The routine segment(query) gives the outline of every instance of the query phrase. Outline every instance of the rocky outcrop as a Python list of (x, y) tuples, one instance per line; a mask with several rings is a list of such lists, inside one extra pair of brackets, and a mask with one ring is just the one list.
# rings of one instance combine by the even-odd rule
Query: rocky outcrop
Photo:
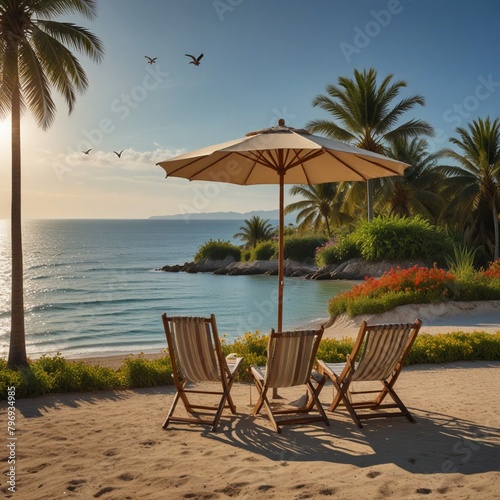
[[(190, 273), (201, 272), (210, 272), (221, 275), (254, 275), (259, 274), (274, 275), (278, 275), (278, 262), (275, 260), (267, 260), (247, 262), (235, 262), (233, 257), (228, 257), (222, 260), (203, 259), (197, 262), (187, 262), (182, 265), (164, 266), (158, 270), (169, 272), (186, 272)], [(312, 273), (317, 269), (315, 266), (307, 265), (295, 262), (290, 260), (286, 260), (284, 268), (285, 276), (303, 277)]]
[[(426, 266), (423, 261), (417, 260), (396, 262), (392, 261), (367, 262), (360, 258), (355, 258), (342, 263), (321, 268), (311, 265), (302, 264), (289, 260), (285, 260), (285, 276), (298, 277), (316, 280), (362, 280), (366, 277), (379, 277), (393, 268), (409, 268), (415, 265)], [(206, 272), (223, 275), (252, 275), (259, 274), (278, 275), (278, 264), (276, 260), (267, 261), (235, 262), (233, 257), (227, 257), (223, 260), (203, 259), (197, 262), (187, 262), (182, 265), (164, 266), (158, 270), (169, 272), (185, 272), (189, 273)]]
[(342, 263), (324, 267), (309, 275), (305, 278), (320, 280), (332, 279), (347, 280), (362, 280), (366, 277), (379, 277), (397, 267), (404, 269), (410, 268), (416, 265), (421, 266), (425, 266), (424, 262), (420, 260), (407, 260), (398, 262), (386, 260), (375, 262), (367, 262), (360, 258), (354, 258)]

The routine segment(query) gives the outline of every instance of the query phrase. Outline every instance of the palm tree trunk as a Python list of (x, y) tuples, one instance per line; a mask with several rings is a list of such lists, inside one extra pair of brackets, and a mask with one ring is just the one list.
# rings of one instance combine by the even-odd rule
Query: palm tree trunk
[(367, 218), (368, 222), (373, 220), (373, 180), (368, 178), (367, 183)]
[(24, 308), (23, 265), (21, 222), (21, 146), (20, 123), (20, 90), (17, 83), (13, 88), (12, 103), (12, 184), (11, 211), (11, 239), (12, 269), (11, 284), (12, 290), (11, 301), (11, 327), (8, 363), (9, 368), (28, 366), (25, 339)]
[(495, 201), (495, 199), (493, 196), (492, 203), (492, 210), (494, 230), (494, 261), (498, 260), (499, 258), (499, 252), (500, 238), (499, 233), (498, 214)]

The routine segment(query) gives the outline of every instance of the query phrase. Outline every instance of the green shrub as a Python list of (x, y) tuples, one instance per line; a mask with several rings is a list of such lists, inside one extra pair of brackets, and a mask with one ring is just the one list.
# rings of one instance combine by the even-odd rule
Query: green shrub
[(256, 247), (251, 250), (251, 255), (250, 260), (270, 260), (277, 257), (278, 250), (278, 246), (276, 242), (270, 241), (264, 241), (257, 244)]
[(242, 250), (241, 255), (241, 261), (243, 262), (247, 262), (251, 260), (251, 251), (249, 250)]
[(228, 241), (214, 240), (211, 239), (206, 242), (199, 248), (194, 257), (194, 261), (197, 262), (205, 258), (213, 260), (222, 260), (231, 255), (238, 263), (241, 259), (241, 249)]
[(168, 357), (151, 360), (146, 360), (142, 354), (136, 357), (130, 357), (125, 360), (124, 365), (120, 368), (120, 372), (127, 387), (152, 387), (161, 385), (172, 384), (172, 366)]
[[(39, 396), (48, 393), (121, 389), (139, 387), (149, 387), (172, 384), (172, 368), (168, 356), (152, 360), (145, 359), (143, 355), (133, 356), (125, 360), (123, 365), (117, 370), (91, 365), (81, 362), (67, 361), (59, 355), (47, 357), (31, 363), (30, 367), (18, 371), (7, 369), (5, 360), (0, 359), (0, 400), (7, 400), (7, 387), (16, 387), (16, 398)], [(423, 333), (419, 334), (407, 358), (407, 364), (426, 363), (441, 363), (461, 361), (500, 361), (500, 331), (495, 334), (489, 334), (481, 331), (471, 333), (455, 332), (433, 335)], [(238, 381), (253, 381), (248, 368), (252, 365), (265, 366), (267, 361), (268, 335), (257, 331), (246, 333), (231, 343), (221, 339), (224, 355), (234, 352), (244, 358), (238, 377)], [(330, 363), (345, 361), (353, 346), (353, 340), (348, 338), (340, 340), (325, 338), (320, 344), (316, 357)], [(425, 331), (425, 325), (421, 328)]]
[(316, 249), (315, 258), (315, 264), (320, 267), (341, 263), (353, 258), (360, 257), (361, 254), (355, 241), (347, 235), (339, 238), (337, 242), (328, 242)]
[(243, 358), (242, 364), (237, 379), (241, 381), (252, 381), (253, 379), (250, 372), (250, 365), (264, 366), (266, 365), (267, 357), (268, 334), (257, 332), (246, 332), (243, 336), (238, 338), (231, 344), (223, 343), (223, 351), (225, 355), (232, 353), (236, 353)]
[(371, 222), (365, 221), (360, 223), (351, 236), (365, 261), (422, 259), (427, 262), (443, 262), (452, 250), (452, 242), (443, 230), (434, 226), (419, 216), (411, 218), (395, 216), (389, 217), (376, 217)]
[(285, 238), (284, 243), (284, 258), (299, 262), (303, 262), (309, 260), (314, 262), (315, 253), (317, 248), (324, 244), (328, 240), (325, 237), (313, 236), (300, 237), (296, 236), (290, 236)]
[(500, 359), (500, 331), (495, 334), (488, 334), (484, 332), (474, 332), (470, 333), (456, 332), (432, 335), (423, 333), (418, 335), (416, 340), (409, 353), (407, 360), (407, 364), (426, 363), (443, 363), (461, 361), (492, 361)]
[(323, 338), (317, 351), (317, 358), (325, 361), (329, 363), (340, 363), (346, 361), (346, 357), (352, 350), (354, 343), (353, 339), (347, 338), (339, 340), (327, 338)]

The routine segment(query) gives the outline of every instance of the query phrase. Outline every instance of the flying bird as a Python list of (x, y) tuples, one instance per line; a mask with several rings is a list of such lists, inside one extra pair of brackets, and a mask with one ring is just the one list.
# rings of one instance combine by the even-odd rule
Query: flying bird
[(203, 58), (204, 54), (202, 53), (197, 58), (194, 56), (189, 54), (185, 54), (185, 56), (192, 58), (192, 61), (190, 61), (190, 64), (194, 64), (195, 66), (199, 66), (200, 64), (201, 59)]
[(92, 149), (89, 149), (85, 151), (81, 151), (85, 154), (88, 155)]
[(156, 62), (157, 58), (157, 57), (152, 58), (148, 56), (145, 56), (146, 59), (148, 59), (148, 64), (154, 64)]
[(121, 153), (122, 155), (123, 151), (122, 149), (120, 152), (112, 151), (119, 157), (117, 158), (121, 158)]

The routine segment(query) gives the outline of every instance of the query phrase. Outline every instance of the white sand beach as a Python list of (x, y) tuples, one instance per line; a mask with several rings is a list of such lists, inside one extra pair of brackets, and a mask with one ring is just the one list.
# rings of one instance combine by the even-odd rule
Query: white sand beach
[[(500, 362), (465, 362), (446, 365), (423, 365), (406, 367), (398, 381), (398, 392), (418, 420), (414, 425), (404, 418), (369, 421), (359, 430), (345, 412), (330, 414), (330, 427), (321, 424), (285, 428), (280, 435), (274, 433), (265, 416), (251, 417), (250, 385), (236, 383), (232, 392), (238, 414), (224, 413), (217, 434), (198, 426), (175, 425), (163, 431), (162, 424), (174, 392), (173, 387), (122, 391), (53, 395), (16, 401), (16, 493), (9, 495), (4, 479), (0, 488), (6, 498), (49, 500), (65, 498), (139, 499), (312, 498), (388, 498), (497, 499), (500, 479), (500, 402), (497, 393), (500, 382)], [(321, 394), (322, 403), (328, 404), (332, 394), (330, 385)], [(5, 403), (0, 406), (0, 421), (5, 422)], [(8, 469), (5, 457), (2, 462), (2, 478)], [(293, 388), (291, 396), (299, 396), (304, 392)], [(256, 402), (256, 391), (252, 388), (252, 402)]]
[(495, 333), (500, 331), (500, 301), (477, 301), (473, 302), (451, 302), (436, 304), (417, 304), (400, 306), (391, 311), (377, 315), (371, 314), (361, 315), (351, 318), (346, 314), (341, 315), (325, 329), (324, 337), (331, 338), (356, 337), (362, 320), (366, 320), (368, 324), (379, 323), (404, 323), (411, 322), (418, 318), (422, 320), (421, 333), (427, 333), (432, 334), (459, 331), (465, 332), (482, 331), (489, 333)]

